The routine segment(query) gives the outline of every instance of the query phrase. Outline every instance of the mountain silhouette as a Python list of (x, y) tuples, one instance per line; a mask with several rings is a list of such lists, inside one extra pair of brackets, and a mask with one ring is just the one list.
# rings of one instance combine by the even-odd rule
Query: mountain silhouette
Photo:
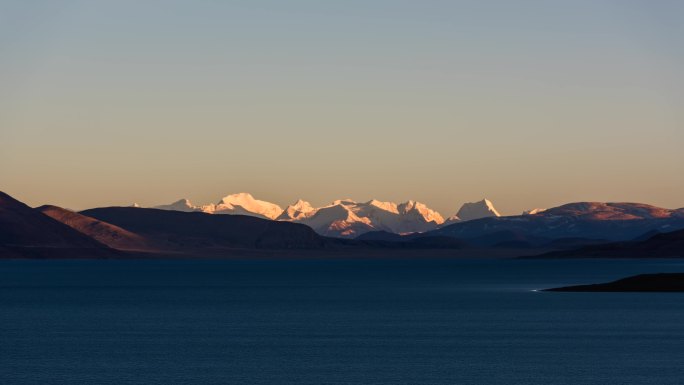
[(35, 209), (46, 215), (108, 246), (119, 250), (140, 251), (151, 251), (157, 249), (151, 241), (140, 235), (111, 224), (59, 207), (50, 205), (44, 205)]
[(0, 192), (0, 248), (4, 249), (8, 254), (20, 257), (35, 257), (39, 258), (56, 257), (112, 257), (117, 255), (116, 251), (88, 236), (36, 210), (13, 198), (4, 192)]

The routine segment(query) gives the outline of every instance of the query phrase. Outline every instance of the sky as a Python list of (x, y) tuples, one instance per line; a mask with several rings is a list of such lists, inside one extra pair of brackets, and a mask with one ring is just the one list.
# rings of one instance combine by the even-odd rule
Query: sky
[(320, 206), (336, 199), (420, 200), (447, 216), (455, 213), (462, 203), (488, 197), (504, 215), (576, 201), (633, 201), (673, 208), (684, 207), (684, 1), (577, 0), (548, 1), (354, 1), (12, 1), (0, 0), (0, 189), (31, 205), (50, 203), (74, 209), (137, 203), (147, 206), (188, 198), (199, 205), (214, 202), (226, 195), (243, 191), (284, 206), (301, 198)]

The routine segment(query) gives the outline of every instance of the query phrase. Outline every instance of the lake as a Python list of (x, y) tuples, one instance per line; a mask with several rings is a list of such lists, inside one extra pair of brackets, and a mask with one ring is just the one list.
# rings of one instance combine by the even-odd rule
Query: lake
[(684, 260), (588, 260), (346, 259), (325, 260), (0, 260), (0, 384), (517, 384), (682, 384), (684, 378), (684, 293), (552, 293), (533, 290), (573, 284), (602, 282), (640, 273), (659, 272), (684, 272)]

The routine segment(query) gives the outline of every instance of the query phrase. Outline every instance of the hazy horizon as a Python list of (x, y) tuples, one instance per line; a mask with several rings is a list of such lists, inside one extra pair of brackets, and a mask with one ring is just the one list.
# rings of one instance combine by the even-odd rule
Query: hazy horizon
[(684, 206), (684, 44), (684, 2), (672, 1), (589, 1), (453, 2), (447, 1), (251, 2), (44, 2), (0, 1), (0, 179), (0, 189), (33, 206), (48, 203), (75, 209), (137, 203), (149, 207), (187, 197), (198, 205), (213, 202), (228, 194), (244, 192), (284, 207), (300, 198), (320, 207), (336, 199), (399, 201), (418, 200), (449, 217), (464, 203), (489, 198), (504, 215), (576, 201), (629, 201), (676, 209)]

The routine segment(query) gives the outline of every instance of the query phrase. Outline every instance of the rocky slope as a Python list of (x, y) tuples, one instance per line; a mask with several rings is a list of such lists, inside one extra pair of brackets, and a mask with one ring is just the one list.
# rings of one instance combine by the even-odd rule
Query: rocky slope
[(116, 255), (116, 251), (60, 222), (28, 206), (0, 191), (0, 255), (4, 256), (45, 258), (54, 257), (110, 257)]
[(151, 241), (142, 236), (119, 227), (60, 207), (49, 205), (45, 205), (35, 209), (46, 215), (108, 246), (119, 250), (138, 251), (148, 251), (157, 249)]

